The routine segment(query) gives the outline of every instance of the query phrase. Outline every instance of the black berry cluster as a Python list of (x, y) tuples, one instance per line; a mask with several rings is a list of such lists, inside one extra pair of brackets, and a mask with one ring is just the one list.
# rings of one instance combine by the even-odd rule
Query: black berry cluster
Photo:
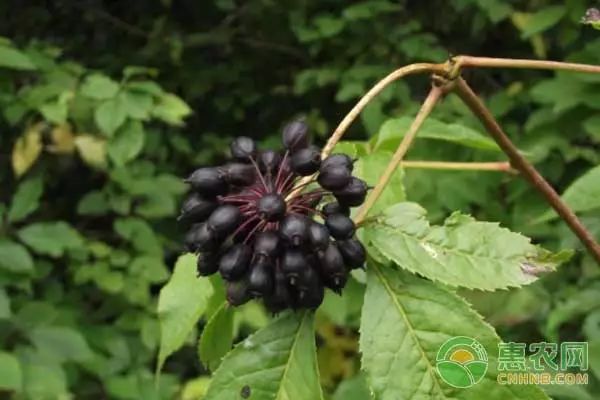
[[(352, 176), (353, 160), (345, 154), (333, 154), (321, 161), (321, 150), (309, 143), (308, 128), (304, 122), (296, 121), (285, 126), (282, 137), (285, 150), (281, 152), (270, 150), (258, 151), (253, 140), (247, 137), (237, 137), (230, 145), (233, 160), (220, 167), (206, 167), (195, 170), (186, 181), (191, 185), (192, 193), (184, 202), (180, 218), (192, 224), (185, 238), (185, 245), (189, 251), (198, 253), (198, 274), (205, 276), (218, 272), (226, 282), (228, 302), (236, 307), (253, 298), (262, 297), (267, 308), (274, 313), (287, 308), (317, 308), (323, 300), (325, 286), (339, 294), (346, 283), (350, 269), (363, 267), (366, 255), (364, 247), (355, 236), (355, 226), (350, 217), (350, 209), (363, 203), (368, 189), (365, 182)], [(299, 185), (299, 178), (316, 174), (317, 178)]]

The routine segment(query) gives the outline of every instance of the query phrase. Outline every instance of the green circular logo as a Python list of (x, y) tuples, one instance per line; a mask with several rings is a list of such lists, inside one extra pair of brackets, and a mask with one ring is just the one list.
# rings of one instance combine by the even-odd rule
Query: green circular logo
[(436, 359), (436, 368), (442, 380), (451, 386), (458, 388), (468, 388), (480, 382), (486, 373), (488, 366), (488, 360), (486, 351), (482, 344), (475, 339), (463, 336), (457, 336), (448, 340), (442, 345), (438, 351)]

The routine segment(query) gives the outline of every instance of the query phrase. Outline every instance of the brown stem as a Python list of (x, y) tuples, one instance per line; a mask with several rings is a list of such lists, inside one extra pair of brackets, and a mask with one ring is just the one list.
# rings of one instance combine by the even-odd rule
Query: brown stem
[(584, 64), (539, 60), (517, 59), (510, 59), (464, 56), (458, 56), (453, 59), (456, 67), (466, 67), (499, 68), (514, 68), (533, 69), (556, 70), (561, 70), (577, 72), (594, 73), (600, 73), (600, 66)]
[(509, 162), (455, 162), (433, 161), (403, 161), (399, 164), (403, 168), (429, 169), (446, 170), (482, 171), (491, 171), (506, 172), (512, 174), (518, 174), (518, 171), (512, 168)]
[(455, 82), (454, 90), (471, 110), (480, 120), (493, 138), (510, 159), (511, 163), (546, 199), (563, 220), (568, 224), (571, 229), (579, 238), (598, 262), (600, 264), (600, 247), (589, 232), (570, 208), (563, 201), (553, 188), (550, 185), (528, 161), (520, 154), (518, 150), (503, 131), (491, 113), (470, 87), (460, 76)]
[(414, 140), (421, 126), (436, 104), (444, 93), (444, 87), (437, 86), (433, 86), (411, 125), (407, 133), (402, 140), (392, 158), (392, 159), (379, 179), (375, 187), (359, 211), (355, 219), (356, 224), (360, 224), (365, 217), (372, 206), (379, 198), (394, 172), (398, 167), (407, 151)]

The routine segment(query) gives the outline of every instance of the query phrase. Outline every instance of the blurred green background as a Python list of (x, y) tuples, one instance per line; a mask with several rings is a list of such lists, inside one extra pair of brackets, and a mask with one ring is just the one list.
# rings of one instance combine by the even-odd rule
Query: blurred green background
[[(195, 336), (167, 361), (157, 387), (153, 378), (159, 334), (156, 310), (157, 296), (181, 250), (182, 230), (174, 220), (186, 188), (180, 179), (198, 166), (223, 160), (231, 137), (244, 134), (258, 139), (264, 146), (277, 144), (280, 127), (294, 117), (305, 116), (320, 144), (363, 92), (392, 69), (416, 61), (444, 62), (450, 54), (561, 60), (600, 64), (600, 32), (579, 23), (587, 8), (598, 5), (589, 0), (440, 0), (420, 1), (266, 0), (30, 1), (4, 0), (0, 2), (0, 202), (0, 399), (201, 399), (211, 375), (198, 359)], [(568, 247), (579, 250), (569, 265), (522, 290), (465, 294), (508, 341), (589, 340), (591, 383), (586, 387), (553, 387), (548, 392), (560, 399), (598, 399), (600, 392), (600, 270), (561, 221), (540, 218), (548, 206), (523, 180), (493, 172), (448, 172), (410, 169), (403, 176), (407, 198), (426, 207), (432, 220), (438, 222), (456, 209), (522, 232), (552, 250)], [(464, 75), (484, 98), (518, 146), (560, 192), (600, 162), (600, 76), (524, 70), (468, 70)], [(370, 398), (358, 369), (357, 329), (364, 286), (353, 279), (343, 297), (330, 296), (318, 314), (319, 350), (322, 383), (330, 399), (358, 400)], [(427, 78), (410, 78), (387, 89), (369, 106), (348, 133), (348, 139), (364, 140), (376, 135), (390, 118), (412, 117), (428, 90)], [(488, 161), (504, 159), (501, 155), (450, 142), (419, 139), (408, 158), (418, 160)], [(458, 99), (450, 97), (434, 113), (435, 119), (484, 132)], [(249, 304), (235, 314), (236, 341), (265, 324), (270, 318), (258, 304)], [(581, 217), (596, 237), (600, 237), (600, 213), (597, 205), (579, 207)], [(587, 181), (591, 196), (600, 198), (600, 178)]]

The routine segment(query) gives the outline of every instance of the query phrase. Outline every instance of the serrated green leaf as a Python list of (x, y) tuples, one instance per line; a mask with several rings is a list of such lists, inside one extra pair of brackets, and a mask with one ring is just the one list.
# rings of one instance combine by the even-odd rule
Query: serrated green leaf
[(0, 268), (4, 269), (8, 271), (21, 273), (33, 271), (33, 260), (25, 247), (21, 245), (8, 240), (0, 240)]
[(233, 318), (234, 314), (233, 310), (225, 301), (213, 314), (204, 328), (198, 344), (198, 354), (201, 361), (208, 368), (213, 371), (217, 369), (226, 353), (231, 349), (233, 342)]
[(43, 191), (43, 182), (42, 178), (38, 176), (38, 177), (31, 178), (24, 181), (19, 185), (13, 197), (10, 208), (8, 212), (8, 222), (17, 222), (22, 220), (37, 209), (39, 205), (39, 200)]
[(190, 253), (179, 257), (172, 276), (168, 283), (161, 289), (158, 302), (158, 313), (161, 331), (160, 347), (157, 366), (157, 372), (161, 370), (166, 358), (182, 346), (195, 325), (206, 309), (208, 301), (213, 292), (212, 285), (208, 279), (197, 277), (196, 266), (196, 257)]
[[(366, 181), (368, 185), (374, 187), (377, 183), (392, 158), (392, 154), (385, 152), (377, 152), (362, 157), (355, 163), (354, 175)], [(392, 175), (390, 180), (378, 200), (369, 211), (369, 215), (375, 215), (391, 205), (405, 200), (405, 195), (403, 181), (403, 170), (399, 167)]]
[(124, 105), (123, 107), (121, 98), (117, 96), (117, 97), (104, 101), (95, 111), (94, 116), (96, 125), (98, 126), (99, 130), (110, 138), (126, 120), (127, 116)]
[(0, 67), (21, 70), (33, 70), (37, 69), (37, 68), (28, 56), (22, 52), (12, 47), (0, 44)]
[(152, 115), (159, 119), (160, 119), (169, 124), (179, 126), (183, 124), (183, 119), (190, 114), (192, 110), (189, 107), (182, 99), (172, 94), (166, 94), (161, 96), (158, 103), (152, 110)]
[(83, 246), (83, 240), (79, 233), (68, 224), (64, 222), (60, 221), (58, 222), (43, 222), (29, 225), (19, 230), (17, 234), (20, 239), (37, 253), (44, 254), (54, 257), (61, 257), (66, 250), (78, 248)]
[(73, 328), (62, 326), (41, 326), (27, 333), (32, 342), (41, 353), (49, 356), (51, 360), (56, 360), (60, 362), (69, 360), (83, 362), (91, 359), (93, 354), (87, 342), (81, 333)]
[(388, 208), (376, 224), (369, 225), (366, 229), (365, 235), (370, 245), (390, 261), (407, 270), (451, 286), (485, 290), (493, 290), (521, 286), (535, 281), (540, 274), (554, 270), (556, 266), (570, 257), (570, 253), (559, 253), (555, 255), (532, 244), (528, 238), (500, 227), (498, 223), (480, 222), (469, 216), (458, 213), (451, 214), (442, 226), (431, 226), (426, 218), (426, 211), (416, 203), (399, 203)]
[(92, 74), (85, 79), (80, 89), (82, 95), (92, 99), (101, 100), (109, 99), (115, 96), (119, 90), (119, 84), (105, 75), (97, 74)]
[(0, 352), (0, 390), (21, 391), (23, 382), (22, 372), (20, 364), (17, 358), (12, 355), (12, 354), (4, 352)]
[(134, 119), (146, 120), (149, 118), (150, 112), (153, 106), (154, 101), (151, 95), (144, 93), (137, 92), (133, 91), (125, 91), (120, 94), (122, 99), (122, 103), (125, 109), (128, 116)]
[[(463, 125), (454, 123), (446, 123), (432, 118), (428, 118), (421, 127), (416, 139), (429, 139), (440, 140), (449, 142), (472, 148), (493, 151), (501, 151), (494, 141), (475, 130)], [(391, 119), (384, 122), (378, 134), (372, 138), (370, 142), (374, 151), (388, 150), (393, 152), (396, 149), (412, 123), (413, 118), (409, 117), (401, 117), (399, 118)]]
[[(499, 339), (492, 327), (488, 324), (459, 297), (429, 281), (413, 276), (406, 272), (371, 263), (367, 270), (368, 275), (367, 288), (362, 312), (360, 346), (362, 354), (362, 368), (366, 372), (369, 385), (378, 400), (477, 400), (481, 399), (496, 400), (536, 400), (549, 399), (540, 388), (526, 385), (501, 385), (497, 383), (497, 360)], [(487, 372), (480, 382), (467, 389), (455, 388), (445, 383), (436, 372), (436, 354), (445, 341), (455, 336), (463, 336), (474, 338), (481, 343), (487, 352), (488, 362)]]
[[(568, 206), (575, 212), (585, 212), (600, 208), (600, 166), (596, 166), (574, 181), (565, 191), (561, 197)], [(549, 210), (535, 220), (535, 222), (542, 222), (551, 220), (559, 217), (554, 210)]]
[(109, 156), (116, 166), (123, 166), (129, 161), (133, 160), (141, 151), (143, 147), (145, 139), (145, 133), (142, 124), (138, 121), (134, 121), (130, 120), (121, 127), (111, 138), (108, 143), (107, 151)]
[(254, 400), (322, 400), (315, 350), (314, 314), (310, 312), (293, 313), (289, 312), (254, 334), (238, 345), (227, 355), (214, 375), (205, 400), (227, 400), (243, 398), (242, 393)]

